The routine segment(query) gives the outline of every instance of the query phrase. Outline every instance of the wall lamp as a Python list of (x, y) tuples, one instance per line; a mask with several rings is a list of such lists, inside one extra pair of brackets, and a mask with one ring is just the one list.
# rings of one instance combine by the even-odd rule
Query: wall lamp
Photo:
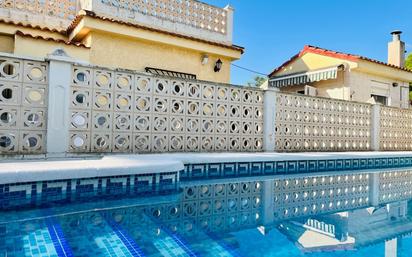
[(205, 54), (202, 56), (201, 63), (202, 65), (206, 65), (208, 62), (209, 57), (207, 56), (209, 55)]
[(222, 64), (222, 61), (219, 59), (218, 59), (215, 64), (214, 70), (215, 72), (219, 72), (221, 70), (223, 62)]

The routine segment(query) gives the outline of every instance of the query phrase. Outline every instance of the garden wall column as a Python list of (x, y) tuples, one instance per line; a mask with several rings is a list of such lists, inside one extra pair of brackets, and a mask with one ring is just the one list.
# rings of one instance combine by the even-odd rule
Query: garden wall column
[(371, 115), (371, 150), (375, 151), (379, 151), (380, 149), (380, 112), (381, 108), (380, 104), (375, 104), (372, 106)]
[(370, 204), (373, 206), (378, 206), (379, 204), (379, 194), (380, 176), (379, 178), (380, 173), (376, 172), (374, 173), (370, 173), (370, 186), (369, 184), (370, 192)]
[(47, 155), (63, 155), (67, 152), (69, 143), (69, 137), (70, 115), (69, 111), (70, 99), (70, 89), (73, 59), (66, 55), (63, 49), (58, 49), (49, 55), (48, 54), (49, 68), (48, 113), (47, 132)]
[(276, 145), (275, 141), (276, 111), (276, 105), (277, 93), (278, 89), (269, 88), (265, 91), (264, 96), (264, 124), (263, 133), (264, 131), (263, 146), (265, 152), (271, 152), (275, 151)]
[(263, 197), (262, 201), (263, 207), (263, 211), (262, 215), (263, 225), (269, 225), (273, 223), (274, 221), (274, 180), (272, 179), (268, 179), (270, 180), (265, 180), (263, 183), (263, 192), (262, 197)]

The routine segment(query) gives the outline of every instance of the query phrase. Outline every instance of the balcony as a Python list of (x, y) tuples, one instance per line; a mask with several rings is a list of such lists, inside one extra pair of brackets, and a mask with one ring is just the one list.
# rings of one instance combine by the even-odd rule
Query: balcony
[(34, 0), (30, 1), (20, 0), (0, 0), (0, 19), (10, 20), (14, 22), (22, 22), (62, 30), (66, 29), (77, 14), (82, 9), (91, 11), (100, 16), (124, 22), (128, 22), (145, 26), (165, 31), (230, 45), (232, 44), (233, 10), (230, 6), (223, 8), (215, 7), (207, 4), (192, 0), (58, 0)]

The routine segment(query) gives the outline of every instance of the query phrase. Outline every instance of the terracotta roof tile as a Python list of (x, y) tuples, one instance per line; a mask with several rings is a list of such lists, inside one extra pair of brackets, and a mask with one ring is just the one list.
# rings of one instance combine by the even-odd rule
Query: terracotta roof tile
[(366, 57), (358, 55), (351, 54), (334, 51), (314, 46), (308, 45), (306, 45), (303, 49), (303, 50), (281, 65), (271, 72), (269, 76), (270, 77), (274, 76), (274, 75), (295, 60), (300, 57), (307, 53), (313, 53), (336, 58), (352, 61), (356, 61), (363, 60), (374, 63), (401, 70), (409, 72), (412, 72), (412, 70), (394, 65), (383, 62)]
[(65, 44), (68, 45), (79, 47), (88, 48), (90, 48), (81, 43), (66, 41), (61, 39), (57, 39), (49, 37), (45, 37), (41, 36), (28, 34), (18, 30), (15, 34), (22, 37), (30, 38), (35, 39), (48, 41)]
[(66, 35), (66, 30), (59, 30), (54, 28), (44, 27), (38, 25), (34, 25), (21, 22), (18, 22), (10, 20), (4, 19), (0, 19), (0, 23), (5, 23), (3, 24), (11, 25), (28, 28), (33, 29), (35, 29), (49, 32), (58, 33), (64, 35)]
[(156, 29), (141, 25), (129, 22), (119, 20), (112, 18), (101, 16), (91, 11), (86, 10), (82, 10), (75, 18), (70, 25), (67, 30), (67, 35), (79, 24), (83, 17), (89, 17), (120, 24), (128, 26), (155, 32), (166, 34), (178, 37), (196, 41), (200, 42), (214, 45), (234, 50), (241, 51), (242, 55), (244, 52), (244, 48), (239, 46), (233, 45), (228, 45), (216, 42), (201, 39), (189, 36), (179, 34), (158, 29)]

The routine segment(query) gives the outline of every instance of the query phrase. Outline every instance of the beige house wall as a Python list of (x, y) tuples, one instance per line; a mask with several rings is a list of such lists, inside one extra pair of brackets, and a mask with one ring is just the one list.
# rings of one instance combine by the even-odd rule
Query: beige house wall
[[(347, 84), (350, 88), (352, 96), (351, 100), (355, 101), (364, 102), (374, 103), (373, 99), (371, 98), (371, 94), (374, 94), (384, 96), (388, 98), (388, 105), (395, 107), (408, 107), (408, 97), (409, 87), (407, 82), (392, 79), (372, 74), (362, 72), (352, 71), (350, 73), (348, 84)], [(397, 87), (393, 87), (393, 83), (397, 83), (399, 85)], [(401, 90), (404, 91), (401, 98)]]
[[(344, 71), (338, 71), (338, 78), (334, 80), (328, 80), (307, 84), (317, 89), (317, 96), (345, 100), (350, 100), (349, 88), (344, 84), (348, 79), (348, 73)], [(285, 92), (296, 93), (305, 89), (305, 85), (298, 85), (289, 87), (281, 88), (281, 92)]]
[[(150, 67), (176, 71), (193, 74), (197, 75), (197, 79), (211, 81), (227, 83), (230, 81), (230, 59), (209, 54), (209, 60), (207, 64), (202, 65), (201, 60), (204, 53), (200, 51), (191, 50), (186, 48), (172, 46), (165, 44), (128, 37), (107, 33), (91, 32), (88, 41), (91, 42), (90, 62), (97, 65), (115, 68), (122, 68), (140, 71), (144, 71), (144, 67)], [(221, 72), (214, 72), (215, 62), (220, 58), (223, 63)]]
[[(412, 73), (402, 70), (365, 60), (351, 61), (309, 52), (301, 56), (276, 73), (276, 76), (283, 76), (303, 72), (312, 71), (337, 65), (345, 64), (345, 71), (338, 74), (338, 79), (334, 80), (316, 82), (308, 85), (317, 88), (317, 96), (361, 102), (375, 103), (370, 94), (382, 95), (388, 97), (388, 106), (407, 108), (409, 107), (409, 81), (412, 81)], [(281, 88), (282, 92), (296, 92), (305, 89), (303, 84), (298, 86), (292, 86), (285, 88)], [(397, 87), (393, 87), (393, 83), (398, 83)]]
[(357, 63), (332, 57), (311, 53), (305, 53), (304, 55), (292, 62), (282, 69), (276, 73), (276, 76), (282, 76), (302, 72), (310, 71), (339, 65), (344, 64), (351, 68), (357, 67)]
[(8, 35), (0, 34), (0, 52), (11, 53), (13, 53), (14, 47), (14, 37), (10, 35)]
[(45, 58), (49, 54), (56, 50), (56, 49), (60, 48), (64, 49), (69, 56), (76, 59), (80, 61), (89, 62), (90, 58), (89, 57), (89, 53), (90, 49), (82, 47), (79, 47), (62, 43), (58, 43), (53, 41), (48, 41), (29, 38), (17, 36), (15, 38), (14, 50), (14, 54), (22, 56), (27, 56), (39, 58)]

